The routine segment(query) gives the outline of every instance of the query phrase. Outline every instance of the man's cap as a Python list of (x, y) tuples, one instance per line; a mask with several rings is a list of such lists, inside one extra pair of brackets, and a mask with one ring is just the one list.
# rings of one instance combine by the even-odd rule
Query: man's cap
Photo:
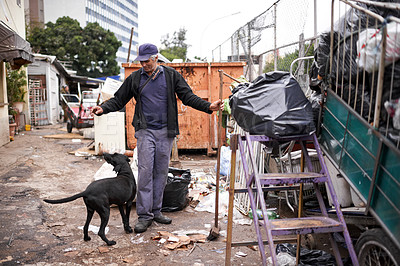
[(150, 56), (159, 54), (158, 53), (158, 50), (156, 46), (152, 44), (148, 43), (146, 43), (139, 46), (139, 51), (138, 56), (133, 60), (136, 61), (145, 61), (149, 60)]

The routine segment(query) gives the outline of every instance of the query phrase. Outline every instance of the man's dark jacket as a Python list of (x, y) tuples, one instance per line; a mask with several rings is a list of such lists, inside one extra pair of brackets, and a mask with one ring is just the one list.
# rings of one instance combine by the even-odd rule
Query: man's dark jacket
[[(167, 108), (168, 116), (167, 121), (168, 137), (174, 137), (179, 134), (178, 115), (176, 95), (177, 95), (184, 105), (190, 106), (196, 109), (210, 114), (213, 112), (209, 110), (211, 103), (206, 101), (194, 94), (190, 87), (181, 75), (173, 68), (166, 66), (160, 66), (163, 67), (167, 85), (168, 93), (168, 110)], [(143, 69), (139, 69), (128, 76), (113, 97), (102, 104), (103, 114), (120, 110), (134, 97), (137, 102), (141, 71)], [(132, 124), (135, 128), (135, 131), (147, 128), (145, 118), (140, 109), (140, 108), (135, 107), (135, 112)]]

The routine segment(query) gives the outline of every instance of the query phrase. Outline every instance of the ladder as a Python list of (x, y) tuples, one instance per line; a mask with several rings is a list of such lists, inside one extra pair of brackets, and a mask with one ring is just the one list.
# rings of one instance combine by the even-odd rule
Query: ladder
[[(264, 245), (268, 245), (273, 266), (278, 265), (275, 249), (276, 240), (273, 237), (288, 235), (301, 235), (319, 233), (328, 233), (336, 261), (338, 265), (343, 265), (337, 244), (333, 237), (333, 233), (342, 231), (353, 265), (359, 265), (355, 251), (336, 195), (315, 133), (305, 136), (285, 137), (278, 139), (260, 135), (251, 135), (247, 132), (242, 136), (236, 134), (231, 136), (230, 140), (232, 153), (231, 164), (231, 171), (229, 191), (228, 225), (227, 232), (226, 255), (225, 265), (230, 265), (232, 242), (232, 231), (234, 196), (235, 171), (236, 153), (239, 150), (246, 180), (246, 186), (251, 208), (253, 213), (253, 219), (260, 253), (263, 265), (267, 265), (267, 260), (265, 252)], [(305, 217), (269, 220), (268, 218), (264, 195), (265, 187), (273, 186), (273, 190), (285, 189), (288, 185), (299, 184), (312, 183), (316, 193), (322, 216)], [(304, 159), (307, 166), (308, 172), (286, 173), (259, 173), (255, 163), (255, 155), (251, 144), (256, 141), (263, 143), (278, 141), (283, 142), (295, 141), (300, 144)], [(328, 214), (318, 183), (326, 182), (334, 206), (337, 219), (331, 219)], [(321, 169), (320, 173), (314, 173), (312, 163), (307, 148), (307, 143), (313, 144), (317, 153)], [(261, 219), (256, 214), (256, 200), (258, 200), (262, 214)], [(245, 150), (246, 145), (248, 150), (249, 164), (246, 163)], [(298, 237), (298, 253), (299, 255), (300, 242)], [(263, 241), (263, 235), (267, 237)]]

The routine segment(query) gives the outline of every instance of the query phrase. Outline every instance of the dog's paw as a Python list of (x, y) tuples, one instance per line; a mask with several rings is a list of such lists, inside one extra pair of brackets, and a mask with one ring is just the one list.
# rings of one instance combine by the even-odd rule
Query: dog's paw
[(132, 228), (129, 226), (124, 228), (125, 232), (129, 234), (133, 232)]
[(116, 243), (116, 241), (108, 241), (107, 245), (110, 246), (117, 244)]
[(91, 237), (89, 236), (85, 237), (84, 236), (84, 241), (90, 241), (91, 239)]

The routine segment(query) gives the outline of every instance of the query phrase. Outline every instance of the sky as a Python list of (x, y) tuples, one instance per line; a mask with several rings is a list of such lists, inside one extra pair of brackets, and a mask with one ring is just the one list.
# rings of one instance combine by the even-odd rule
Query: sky
[[(186, 43), (189, 45), (187, 57), (191, 58), (198, 57), (211, 59), (211, 51), (219, 45), (231, 37), (236, 30), (269, 8), (276, 0), (199, 0), (195, 1), (185, 0), (138, 0), (138, 15), (139, 25), (138, 29), (139, 39), (139, 44), (146, 43), (152, 43), (159, 47), (161, 46), (161, 39), (169, 33), (170, 38), (176, 30), (183, 28), (187, 29), (186, 38)], [(330, 0), (317, 0), (318, 10), (318, 32), (323, 30), (330, 24)], [(308, 15), (306, 27), (311, 33), (308, 37), (313, 36), (313, 12), (312, 14), (314, 0), (309, 0), (310, 15)], [(284, 1), (298, 1), (296, 0), (281, 0)]]

